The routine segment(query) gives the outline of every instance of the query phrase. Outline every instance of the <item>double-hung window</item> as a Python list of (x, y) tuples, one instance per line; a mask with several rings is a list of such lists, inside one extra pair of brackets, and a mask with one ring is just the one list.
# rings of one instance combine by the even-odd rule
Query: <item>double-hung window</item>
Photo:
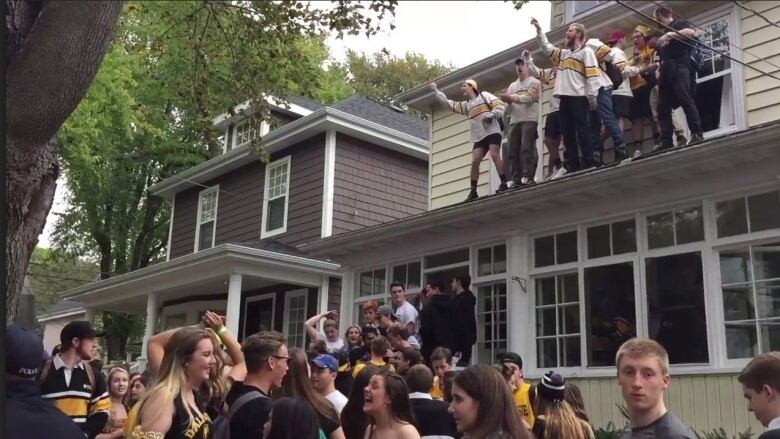
[(202, 190), (199, 195), (195, 242), (195, 251), (211, 248), (215, 245), (216, 224), (218, 204), (219, 185)]
[(290, 156), (288, 156), (268, 164), (266, 168), (265, 180), (264, 201), (262, 217), (262, 230), (261, 237), (264, 238), (274, 236), (286, 232), (289, 201)]
[(246, 120), (237, 124), (233, 129), (233, 135), (231, 141), (226, 143), (226, 150), (228, 151), (248, 144), (252, 141), (267, 134), (270, 130), (270, 124), (265, 121), (261, 122), (258, 130), (257, 126), (258, 124), (253, 120)]

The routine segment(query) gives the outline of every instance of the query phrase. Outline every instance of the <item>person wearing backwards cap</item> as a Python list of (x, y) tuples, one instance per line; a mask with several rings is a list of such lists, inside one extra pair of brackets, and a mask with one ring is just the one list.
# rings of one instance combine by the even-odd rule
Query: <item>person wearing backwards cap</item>
[(102, 431), (109, 418), (111, 404), (105, 379), (101, 373), (89, 364), (96, 346), (96, 338), (104, 334), (96, 332), (88, 321), (74, 321), (67, 324), (61, 332), (60, 338), (61, 344), (57, 353), (46, 362), (39, 377), (42, 398), (51, 401), (80, 427), (87, 438), (92, 439)]
[(5, 438), (44, 439), (52, 438), (65, 439), (82, 439), (86, 436), (77, 425), (49, 402), (41, 399), (40, 389), (36, 381), (36, 377), (40, 371), (43, 363), (44, 349), (40, 338), (32, 332), (13, 325), (6, 328), (6, 385)]
[(498, 359), (502, 366), (502, 375), (507, 378), (513, 393), (513, 400), (525, 422), (530, 429), (534, 426), (535, 420), (534, 412), (532, 404), (536, 395), (536, 389), (528, 383), (524, 381), (523, 374), (523, 362), (521, 356), (513, 352), (507, 352), (499, 355)]
[(537, 392), (534, 409), (538, 414), (532, 431), (537, 439), (590, 439), (596, 437), (590, 425), (578, 417), (569, 403), (565, 402), (565, 380), (560, 374), (550, 371), (543, 377), (541, 382), (537, 384)]
[(489, 92), (480, 91), (476, 81), (472, 79), (468, 79), (462, 83), (461, 89), (467, 101), (456, 101), (448, 99), (446, 95), (439, 91), (435, 82), (430, 84), (432, 90), (436, 93), (436, 97), (442, 104), (446, 105), (454, 112), (468, 116), (470, 123), (471, 142), (474, 142), (471, 169), (471, 186), (466, 202), (478, 198), (477, 187), (480, 170), (480, 163), (488, 151), (499, 175), (501, 183), (496, 192), (503, 192), (507, 190), (505, 170), (504, 163), (500, 156), (500, 146), (502, 142), (501, 128), (498, 121), (503, 117), (505, 103)]
[(313, 389), (319, 393), (332, 403), (338, 414), (340, 415), (343, 408), (348, 401), (347, 397), (335, 388), (335, 380), (339, 370), (339, 365), (337, 360), (333, 356), (326, 354), (320, 354), (311, 361), (311, 370), (310, 379)]
[(380, 333), (383, 337), (387, 337), (387, 330), (397, 321), (397, 317), (395, 313), (390, 305), (383, 305), (378, 308), (377, 313), (378, 322), (379, 326), (378, 328)]

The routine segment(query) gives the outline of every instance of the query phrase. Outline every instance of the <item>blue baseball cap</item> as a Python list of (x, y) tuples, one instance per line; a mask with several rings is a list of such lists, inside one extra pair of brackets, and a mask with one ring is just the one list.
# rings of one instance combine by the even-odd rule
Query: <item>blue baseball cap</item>
[(312, 360), (312, 363), (318, 367), (323, 369), (326, 368), (333, 372), (337, 372), (339, 367), (338, 362), (333, 356), (326, 354), (320, 354)]
[(26, 330), (16, 325), (7, 326), (6, 337), (6, 350), (7, 354), (6, 373), (24, 378), (32, 378), (36, 377), (44, 361), (44, 348), (41, 340), (34, 332)]

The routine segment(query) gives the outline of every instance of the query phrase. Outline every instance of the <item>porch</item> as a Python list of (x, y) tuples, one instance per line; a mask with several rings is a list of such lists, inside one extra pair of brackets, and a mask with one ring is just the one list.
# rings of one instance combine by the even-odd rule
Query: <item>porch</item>
[(284, 333), (291, 346), (305, 346), (304, 322), (310, 316), (325, 310), (330, 306), (339, 306), (341, 279), (338, 264), (325, 260), (309, 258), (291, 248), (262, 249), (233, 244), (223, 244), (215, 247), (71, 290), (64, 294), (64, 298), (82, 303), (86, 308), (86, 315), (89, 320), (97, 311), (109, 311), (145, 315), (146, 322), (141, 353), (144, 358), (149, 338), (162, 330), (198, 323), (205, 309), (224, 314), (226, 327), (240, 339), (260, 330), (274, 330)]

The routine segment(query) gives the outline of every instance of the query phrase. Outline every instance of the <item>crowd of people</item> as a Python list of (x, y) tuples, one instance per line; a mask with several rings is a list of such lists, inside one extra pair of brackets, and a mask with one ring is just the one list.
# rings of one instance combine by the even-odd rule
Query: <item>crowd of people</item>
[[(92, 365), (99, 334), (87, 321), (73, 321), (62, 330), (60, 344), (48, 358), (37, 335), (14, 326), (7, 327), (7, 386), (6, 438), (245, 439), (420, 439), (590, 439), (595, 437), (584, 399), (576, 385), (552, 370), (535, 383), (525, 380), (522, 355), (514, 352), (500, 353), (494, 365), (472, 364), (466, 352), (473, 350), (474, 300), (467, 275), (452, 279), (453, 299), (439, 282), (425, 287), (420, 294), (422, 310), (410, 305), (402, 285), (391, 286), (392, 305), (364, 304), (361, 324), (349, 326), (340, 338), (335, 310), (314, 316), (305, 323), (311, 342), (307, 348), (288, 347), (282, 334), (268, 330), (249, 335), (241, 344), (225, 326), (223, 317), (207, 310), (199, 325), (168, 330), (152, 337), (148, 344), (148, 372), (132, 374), (124, 367), (110, 367), (106, 373)], [(670, 385), (668, 352), (656, 341), (633, 337), (621, 345), (615, 359), (617, 381), (629, 415), (629, 424), (620, 438), (696, 438), (695, 433), (665, 407), (664, 395)], [(748, 408), (768, 430), (759, 439), (780, 438), (780, 352), (771, 352), (755, 357), (739, 375)], [(446, 319), (455, 336), (445, 337), (434, 327)]]
[[(546, 117), (543, 140), (549, 155), (545, 180), (556, 179), (580, 170), (602, 166), (605, 140), (611, 137), (615, 162), (627, 162), (641, 156), (645, 125), (650, 125), (655, 141), (653, 152), (679, 146), (691, 145), (703, 140), (701, 121), (695, 101), (697, 62), (697, 39), (700, 35), (689, 22), (674, 15), (668, 6), (659, 6), (653, 14), (663, 33), (644, 25), (637, 25), (632, 33), (633, 51), (631, 58), (626, 57), (627, 37), (621, 29), (612, 30), (605, 44), (597, 38), (588, 38), (585, 25), (573, 22), (565, 33), (565, 47), (556, 47), (549, 42), (535, 18), (531, 22), (536, 29), (538, 46), (553, 67), (545, 69), (537, 67), (526, 50), (515, 60), (517, 79), (497, 96), (479, 88), (476, 80), (468, 79), (460, 86), (465, 101), (452, 101), (431, 82), (437, 100), (456, 113), (466, 115), (470, 122), (470, 140), (473, 144), (468, 201), (478, 198), (477, 188), (481, 161), (489, 153), (500, 179), (497, 193), (534, 184), (538, 158), (536, 144), (542, 89), (553, 88), (549, 112)], [(687, 139), (680, 123), (673, 115), (673, 109), (679, 107), (684, 110), (691, 138)], [(627, 121), (631, 123), (632, 143), (625, 142), (624, 129)], [(509, 142), (506, 154), (502, 159), (501, 145), (505, 136)], [(561, 142), (564, 146), (563, 162), (560, 157)]]

